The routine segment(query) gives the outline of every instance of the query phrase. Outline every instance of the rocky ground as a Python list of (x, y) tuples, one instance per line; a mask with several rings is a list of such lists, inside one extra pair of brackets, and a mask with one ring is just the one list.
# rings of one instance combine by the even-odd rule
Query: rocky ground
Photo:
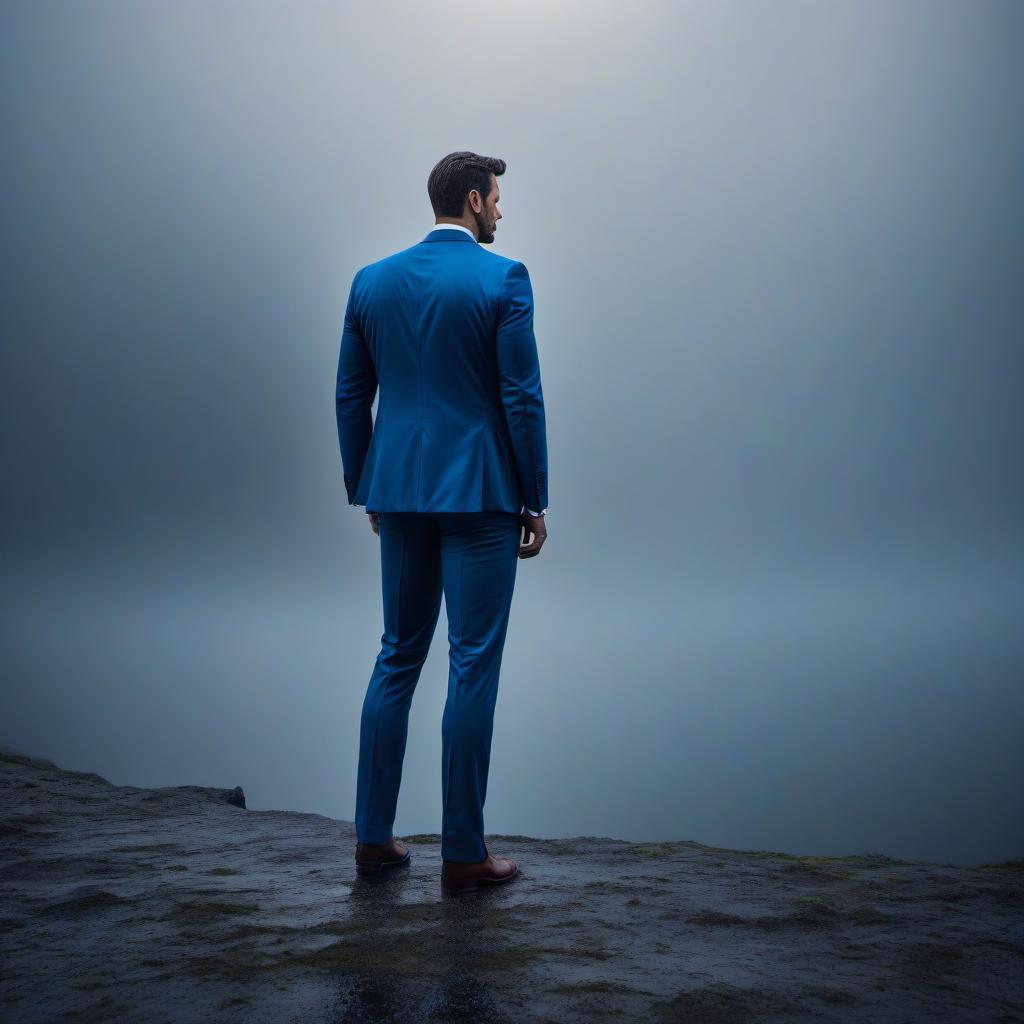
[(715, 848), (691, 841), (645, 844), (589, 837), (545, 841), (523, 836), (487, 836), (491, 852), (519, 860), (521, 878), (471, 897), (441, 897), (439, 836), (400, 836), (412, 849), (412, 863), (375, 882), (354, 875), (354, 824), (313, 814), (245, 810), (243, 791), (189, 786), (152, 789), (114, 786), (96, 774), (67, 771), (4, 747), (0, 759), (0, 1019), (6, 1022), (92, 1021), (361, 1022), (672, 1022), (862, 1021), (867, 1022), (1003, 1022), (1024, 1021), (1024, 862), (965, 867), (893, 860), (883, 855), (806, 857)]

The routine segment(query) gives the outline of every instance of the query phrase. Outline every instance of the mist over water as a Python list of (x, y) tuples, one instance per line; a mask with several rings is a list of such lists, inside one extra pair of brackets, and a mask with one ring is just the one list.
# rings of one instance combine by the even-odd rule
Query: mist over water
[[(359, 711), (382, 631), (378, 548), (363, 511), (346, 505), (332, 404), (341, 318), (358, 267), (420, 240), (432, 224), (425, 176), (443, 153), (465, 147), (508, 160), (494, 251), (525, 261), (532, 277), (549, 434), (550, 537), (540, 558), (520, 562), (499, 691), (485, 814), (488, 832), (670, 839), (818, 854), (866, 852), (965, 863), (1021, 855), (1024, 711), (1024, 489), (1021, 475), (1022, 247), (1021, 9), (1012, 3), (543, 5), (487, 13), (469, 5), (180, 4), (5, 5), (2, 17), (5, 234), (3, 397), (4, 570), (0, 741), (125, 785), (243, 785), (249, 804), (353, 818)], [(440, 722), (448, 675), (443, 611), (412, 710), (396, 834), (438, 831), (441, 811)]]

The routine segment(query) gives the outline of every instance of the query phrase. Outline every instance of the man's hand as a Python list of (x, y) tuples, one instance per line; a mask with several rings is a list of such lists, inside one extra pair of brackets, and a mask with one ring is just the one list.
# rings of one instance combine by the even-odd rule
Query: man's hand
[[(518, 555), (522, 558), (534, 557), (539, 553), (546, 539), (547, 533), (543, 515), (534, 517), (524, 512), (520, 518), (525, 540), (521, 539)], [(379, 515), (375, 512), (367, 512), (371, 528), (375, 534), (379, 536)]]
[(536, 556), (540, 552), (547, 535), (544, 515), (532, 516), (525, 512), (521, 516), (521, 525), (525, 535), (525, 542), (521, 539), (518, 555), (522, 559)]

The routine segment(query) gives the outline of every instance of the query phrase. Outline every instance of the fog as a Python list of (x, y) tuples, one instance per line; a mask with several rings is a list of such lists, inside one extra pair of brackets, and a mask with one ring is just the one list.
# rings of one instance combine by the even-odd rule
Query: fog
[[(548, 425), (550, 534), (540, 558), (520, 561), (498, 696), (485, 815), (487, 833), (663, 839), (814, 854), (867, 852), (963, 863), (1023, 855), (1024, 500), (1021, 441), (1024, 13), (1016, 3), (529, 3), (495, 8), (465, 3), (178, 3), (3, 4), (4, 258), (3, 346), (4, 648), (0, 741), (125, 785), (243, 785), (249, 804), (353, 818), (359, 711), (383, 630), (378, 545), (361, 508), (347, 506), (332, 405), (343, 311), (355, 270), (421, 239), (433, 224), (426, 175), (444, 153), (465, 148), (507, 160), (495, 249), (530, 268)], [(441, 808), (440, 722), (448, 674), (444, 611), (413, 703), (396, 835), (439, 831)]]

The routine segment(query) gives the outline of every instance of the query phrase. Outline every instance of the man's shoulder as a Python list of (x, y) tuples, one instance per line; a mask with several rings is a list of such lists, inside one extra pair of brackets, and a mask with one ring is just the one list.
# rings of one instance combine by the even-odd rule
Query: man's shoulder
[(494, 265), (504, 272), (514, 265), (521, 264), (523, 260), (513, 257), (507, 256), (489, 249), (484, 246), (478, 246), (479, 250), (492, 260), (495, 261)]
[(493, 275), (500, 280), (504, 279), (511, 267), (523, 264), (520, 260), (494, 252), (479, 244), (441, 248), (431, 243), (420, 241), (362, 266), (357, 271), (355, 277), (358, 281), (361, 275), (364, 282), (369, 282), (382, 273), (386, 278), (389, 271), (401, 270), (417, 256), (427, 252), (431, 254), (450, 254), (454, 253), (472, 260), (480, 267), (481, 272)]
[(371, 274), (378, 270), (403, 263), (419, 246), (413, 245), (380, 258), (364, 265), (359, 269), (358, 274)]
[(525, 264), (522, 260), (495, 252), (481, 245), (474, 247), (480, 255), (478, 260), (483, 272), (499, 286), (517, 276), (529, 276)]

